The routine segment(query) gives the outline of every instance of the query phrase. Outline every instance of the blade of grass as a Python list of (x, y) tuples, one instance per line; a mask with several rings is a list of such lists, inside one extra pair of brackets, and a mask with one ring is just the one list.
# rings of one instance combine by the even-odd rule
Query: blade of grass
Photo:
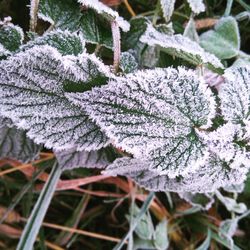
[(36, 172), (35, 172), (32, 178), (22, 189), (13, 199), (11, 203), (8, 208), (7, 208), (5, 212), (0, 220), (0, 224), (2, 224), (2, 223), (14, 209), (16, 205), (20, 202), (23, 197), (27, 192), (33, 185), (34, 181), (41, 175), (39, 174), (43, 173), (49, 166), (50, 165), (46, 165), (42, 167)]
[(126, 241), (133, 232), (135, 229), (138, 223), (141, 219), (142, 217), (149, 208), (150, 206), (151, 201), (154, 199), (154, 192), (150, 192), (147, 198), (144, 202), (142, 207), (141, 207), (140, 211), (137, 216), (133, 221), (133, 223), (130, 227), (129, 231), (128, 232), (122, 239), (113, 249), (114, 250), (120, 250), (122, 248)]
[(35, 241), (41, 225), (54, 193), (58, 181), (62, 172), (57, 162), (54, 165), (49, 178), (41, 193), (35, 206), (32, 211), (31, 215), (28, 220), (17, 247), (17, 250), (32, 250)]

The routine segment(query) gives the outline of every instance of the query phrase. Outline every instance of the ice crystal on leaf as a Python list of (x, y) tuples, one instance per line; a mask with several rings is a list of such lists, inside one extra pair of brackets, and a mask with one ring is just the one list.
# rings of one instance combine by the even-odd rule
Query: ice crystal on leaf
[(2, 116), (11, 118), (15, 125), (22, 129), (28, 130), (27, 135), (38, 143), (44, 143), (46, 147), (58, 149), (62, 149), (75, 147), (79, 150), (94, 150), (106, 145), (108, 141), (106, 136), (101, 132), (99, 128), (94, 122), (90, 121), (86, 113), (68, 101), (64, 94), (64, 88), (72, 89), (72, 85), (83, 86), (91, 84), (95, 82), (95, 78), (108, 77), (108, 69), (95, 56), (84, 53), (77, 57), (71, 56), (63, 56), (55, 49), (49, 46), (38, 46), (17, 54), (4, 61), (0, 61), (0, 112)]
[(223, 161), (214, 155), (210, 155), (206, 162), (194, 173), (192, 173), (184, 177), (180, 175), (175, 178), (170, 178), (166, 175), (159, 175), (159, 173), (150, 170), (150, 160), (137, 159), (133, 159), (125, 157), (116, 160), (102, 173), (111, 176), (122, 175), (132, 178), (137, 184), (149, 190), (158, 191), (186, 192), (203, 193), (213, 192), (221, 187), (233, 184), (240, 184), (245, 181), (248, 168), (241, 166), (237, 169), (232, 169)]
[(197, 65), (205, 65), (214, 70), (220, 70), (224, 68), (219, 59), (213, 55), (207, 52), (202, 48), (195, 42), (184, 36), (179, 34), (170, 36), (160, 32), (155, 29), (152, 24), (148, 24), (146, 31), (140, 39), (140, 41), (149, 45), (150, 46), (161, 46), (162, 50), (171, 55), (182, 58), (192, 64)]
[(11, 18), (6, 18), (2, 21), (0, 21), (0, 57), (5, 56), (6, 56), (17, 50), (18, 50), (22, 43), (24, 38), (24, 34), (22, 29), (18, 26), (14, 25), (10, 22), (11, 20)]
[(214, 99), (210, 90), (206, 88), (202, 80), (197, 77), (194, 71), (181, 68), (177, 70), (172, 68), (142, 71), (138, 71), (110, 81), (108, 85), (93, 89), (89, 92), (68, 94), (68, 98), (85, 109), (92, 119), (96, 121), (112, 140), (115, 145), (131, 153), (136, 157), (146, 156), (152, 158), (150, 168), (161, 174), (166, 174), (172, 177), (182, 174), (186, 174), (193, 171), (203, 162), (206, 155), (206, 149), (196, 133), (196, 129), (209, 127), (214, 114)]
[(165, 20), (168, 22), (170, 20), (174, 10), (174, 6), (176, 1), (174, 0), (162, 0), (160, 1), (161, 5), (161, 6)]
[(35, 159), (38, 155), (40, 151), (41, 147), (41, 146), (36, 144), (26, 136), (26, 132), (22, 130), (18, 130), (12, 123), (11, 120), (0, 117), (0, 159), (3, 158), (7, 157), (16, 159), (16, 160), (24, 162), (28, 162)]
[(244, 123), (248, 125), (250, 118), (249, 119), (250, 97), (250, 68), (248, 67), (237, 68), (227, 69), (224, 75), (225, 83), (221, 87), (219, 92), (219, 96), (221, 100), (221, 107), (222, 113), (226, 120), (230, 121), (237, 124)]
[(64, 31), (63, 31), (59, 29), (57, 30), (46, 33), (42, 36), (40, 36), (29, 42), (21, 47), (21, 50), (25, 50), (29, 48), (31, 48), (37, 45), (48, 45), (55, 48), (63, 55), (76, 55), (80, 54), (84, 52), (85, 44), (85, 42), (82, 36), (77, 34), (76, 32)]
[(107, 19), (116, 21), (121, 29), (126, 32), (129, 31), (130, 27), (129, 23), (119, 16), (118, 12), (115, 11), (110, 8), (98, 0), (78, 0), (79, 3), (85, 6), (94, 10), (98, 13), (106, 17)]
[(62, 169), (70, 169), (82, 167), (87, 168), (104, 168), (110, 164), (111, 163), (109, 155), (111, 150), (110, 148), (103, 148), (96, 151), (77, 151), (76, 148), (71, 148), (71, 149), (59, 151), (55, 151), (55, 154), (58, 162)]

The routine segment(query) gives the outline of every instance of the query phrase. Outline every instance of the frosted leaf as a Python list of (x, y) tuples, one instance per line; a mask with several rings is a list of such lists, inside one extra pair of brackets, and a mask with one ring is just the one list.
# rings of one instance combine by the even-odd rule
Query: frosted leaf
[(245, 57), (247, 58), (239, 58), (235, 61), (231, 67), (236, 67), (234, 68), (242, 67), (246, 67), (246, 66), (250, 67), (250, 57)]
[(41, 146), (36, 144), (26, 136), (26, 132), (22, 130), (18, 130), (12, 123), (9, 119), (5, 119), (1, 117), (0, 118), (0, 158), (6, 158), (4, 157), (12, 158), (16, 159), (16, 160), (24, 162), (28, 162), (34, 160), (38, 155), (41, 149)]
[(163, 219), (156, 227), (154, 234), (154, 238), (153, 241), (155, 246), (157, 250), (164, 250), (168, 249), (169, 246), (168, 231), (167, 225), (168, 227), (167, 220), (165, 219)]
[(72, 148), (68, 150), (59, 151), (55, 151), (55, 154), (58, 162), (62, 169), (67, 170), (65, 169), (81, 168), (79, 167), (88, 168), (104, 168), (112, 162), (110, 160), (111, 148), (103, 148), (96, 151), (77, 151), (76, 148)]
[(213, 195), (209, 194), (192, 193), (190, 192), (180, 192), (178, 193), (180, 197), (189, 203), (193, 206), (194, 206), (198, 207), (202, 209), (209, 210), (213, 204), (214, 202), (214, 200)]
[(14, 25), (8, 21), (12, 20), (6, 19), (4, 21), (0, 21), (0, 57), (8, 55), (17, 50), (18, 50), (22, 43), (24, 39), (24, 35), (23, 30), (18, 26)]
[(204, 49), (200, 47), (197, 43), (184, 36), (179, 34), (170, 36), (162, 33), (156, 30), (152, 25), (153, 24), (148, 24), (147, 30), (144, 34), (140, 39), (140, 41), (149, 45), (150, 46), (159, 46), (165, 52), (173, 56), (181, 58), (195, 65), (205, 65), (214, 70), (219, 70), (223, 69), (223, 66), (217, 57), (209, 53), (204, 51)]
[(242, 214), (247, 211), (247, 208), (245, 204), (243, 203), (237, 203), (237, 201), (231, 198), (223, 196), (219, 191), (216, 191), (216, 195), (217, 197), (227, 209), (230, 212), (234, 212), (240, 214)]
[(126, 157), (115, 160), (111, 165), (107, 167), (103, 174), (111, 176), (122, 175), (132, 178), (137, 184), (149, 190), (158, 191), (184, 192), (205, 193), (209, 193), (213, 192), (219, 188), (233, 184), (239, 184), (245, 181), (248, 169), (242, 166), (237, 169), (232, 169), (224, 162), (218, 159), (218, 157), (211, 155), (205, 164), (198, 169), (195, 173), (192, 173), (184, 177), (180, 176), (174, 178), (170, 178), (166, 175), (160, 175), (156, 172), (150, 170), (150, 160), (144, 159), (133, 159)]
[(160, 3), (161, 3), (161, 7), (163, 12), (163, 15), (167, 23), (171, 18), (174, 10), (174, 6), (176, 1), (174, 0), (161, 0)]
[(107, 78), (108, 70), (95, 56), (84, 53), (78, 57), (70, 56), (63, 56), (55, 49), (49, 46), (43, 46), (39, 47), (34, 47), (24, 52), (21, 52), (0, 63), (0, 111), (2, 116), (11, 118), (16, 126), (22, 129), (28, 130), (27, 135), (38, 143), (44, 143), (47, 148), (64, 149), (75, 147), (79, 150), (93, 150), (98, 149), (104, 146), (108, 143), (107, 138), (100, 130), (98, 126), (89, 119), (86, 113), (68, 101), (64, 94), (64, 89), (73, 91), (76, 87), (81, 91), (94, 85)]
[(162, 174), (167, 174), (172, 177), (194, 171), (203, 161), (207, 151), (197, 135), (195, 127), (209, 127), (215, 111), (215, 106), (214, 99), (211, 92), (197, 76), (194, 71), (180, 68), (178, 70), (171, 68), (166, 69), (160, 69), (141, 71), (129, 74), (124, 77), (120, 77), (110, 81), (108, 85), (103, 86), (100, 88), (93, 88), (90, 92), (67, 94), (68, 98), (76, 104), (84, 108), (92, 119), (96, 121), (112, 140), (114, 145), (123, 149), (137, 157), (147, 156), (153, 160), (150, 168)]
[(124, 74), (125, 73), (131, 73), (138, 69), (138, 64), (135, 58), (132, 53), (128, 52), (122, 52), (121, 55), (120, 63), (120, 67)]
[(82, 36), (77, 34), (76, 32), (63, 31), (58, 29), (58, 30), (53, 31), (46, 33), (42, 36), (39, 36), (21, 47), (21, 50), (25, 50), (35, 46), (38, 45), (48, 45), (55, 48), (63, 55), (76, 55), (80, 54), (84, 52), (85, 42)]
[(94, 10), (99, 14), (103, 15), (104, 16), (109, 20), (113, 20), (117, 22), (120, 28), (125, 32), (129, 31), (130, 27), (129, 23), (119, 16), (118, 12), (115, 11), (110, 8), (98, 0), (78, 0), (79, 3), (85, 6)]
[(249, 93), (250, 93), (250, 67), (244, 67), (242, 68), (234, 68), (226, 70), (225, 75), (224, 73), (225, 83), (221, 87), (219, 92), (219, 96), (221, 101), (221, 107), (222, 113), (226, 120), (239, 124), (243, 122), (247, 125), (250, 119), (249, 117), (250, 97)]
[(228, 163), (231, 168), (236, 168), (241, 165), (250, 166), (250, 154), (246, 151), (244, 147), (240, 147), (235, 141), (240, 141), (242, 137), (241, 129), (240, 125), (235, 125), (230, 122), (220, 127), (216, 130), (212, 132), (208, 133), (199, 133), (200, 138), (203, 138), (204, 143), (206, 144), (210, 152), (218, 156), (222, 160)]
[(205, 6), (203, 2), (203, 0), (187, 0), (192, 11), (193, 12), (196, 14), (198, 14), (205, 11)]
[(238, 219), (237, 217), (233, 219), (228, 219), (221, 222), (220, 224), (219, 231), (219, 235), (220, 237), (228, 242), (230, 246), (230, 249), (234, 249), (234, 242), (232, 237), (233, 237), (238, 227)]
[(213, 30), (208, 31), (204, 33), (200, 36), (200, 45), (207, 51), (217, 56), (218, 58), (223, 59), (228, 59), (236, 56), (239, 54), (240, 44), (240, 39), (239, 28), (237, 22), (233, 17), (229, 16), (230, 17), (225, 17), (221, 18), (215, 26)]
[(185, 28), (183, 35), (193, 41), (199, 43), (199, 36), (196, 30), (196, 28), (195, 23), (193, 18), (191, 17), (188, 22)]
[(59, 28), (63, 30), (67, 30), (76, 31), (78, 28), (81, 16), (80, 7), (76, 2), (75, 0), (40, 0), (39, 2), (39, 6), (38, 17), (44, 21), (48, 22), (55, 28)]

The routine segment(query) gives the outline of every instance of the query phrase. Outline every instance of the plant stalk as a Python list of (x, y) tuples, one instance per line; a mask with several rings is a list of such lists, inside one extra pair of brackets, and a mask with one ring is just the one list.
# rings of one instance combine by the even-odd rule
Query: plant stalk
[(113, 63), (114, 73), (117, 73), (119, 70), (120, 59), (121, 49), (121, 37), (120, 30), (118, 24), (114, 19), (111, 23), (112, 36), (113, 40), (113, 44), (114, 56)]
[(37, 21), (38, 17), (37, 19), (38, 14), (39, 2), (41, 0), (31, 0), (30, 5), (30, 31), (35, 32), (37, 24)]

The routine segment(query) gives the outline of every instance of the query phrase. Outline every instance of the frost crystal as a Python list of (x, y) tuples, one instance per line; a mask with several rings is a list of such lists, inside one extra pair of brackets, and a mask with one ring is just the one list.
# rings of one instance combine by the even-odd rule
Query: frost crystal
[(195, 65), (200, 65), (204, 64), (214, 69), (222, 69), (224, 68), (218, 58), (213, 55), (209, 53), (204, 51), (204, 49), (199, 46), (199, 44), (180, 34), (171, 36), (164, 34), (156, 30), (152, 25), (153, 24), (148, 24), (147, 30), (144, 34), (140, 39), (140, 41), (149, 45), (150, 46), (159, 46), (167, 53), (171, 55), (179, 57)]
[(203, 0), (187, 0), (188, 4), (189, 2), (190, 7), (195, 14), (199, 14), (200, 12), (204, 12), (205, 10), (205, 6), (203, 2)]
[(25, 50), (29, 48), (31, 48), (37, 45), (48, 45), (55, 48), (63, 55), (76, 55), (80, 54), (84, 52), (85, 42), (82, 36), (77, 34), (76, 32), (64, 31), (58, 29), (58, 30), (53, 31), (46, 33), (42, 36), (40, 36), (29, 42), (21, 47), (21, 50)]
[(213, 192), (219, 188), (233, 184), (240, 184), (245, 181), (248, 169), (242, 166), (237, 169), (231, 169), (225, 162), (218, 159), (218, 157), (211, 155), (205, 164), (204, 164), (194, 173), (192, 173), (184, 177), (181, 175), (175, 178), (170, 178), (166, 175), (160, 175), (156, 172), (150, 170), (150, 160), (137, 159), (133, 159), (125, 157), (115, 160), (103, 173), (103, 174), (112, 176), (123, 175), (131, 178), (139, 185), (144, 187), (149, 190), (158, 191), (186, 192), (203, 193), (208, 193)]
[(110, 162), (108, 155), (109, 153), (109, 149), (107, 148), (103, 148), (97, 151), (89, 151), (91, 152), (85, 151), (77, 151), (76, 148), (72, 148), (72, 149), (60, 151), (55, 151), (55, 154), (58, 162), (62, 169), (67, 170), (65, 169), (70, 169), (82, 167), (87, 168), (105, 168)]
[(91, 84), (102, 77), (107, 77), (108, 70), (95, 56), (84, 53), (78, 57), (70, 56), (63, 57), (57, 50), (49, 46), (42, 46), (38, 47), (34, 47), (24, 52), (19, 53), (5, 61), (0, 61), (0, 112), (2, 116), (11, 118), (15, 125), (22, 129), (28, 130), (27, 135), (38, 143), (45, 143), (46, 147), (58, 149), (63, 149), (75, 147), (79, 150), (93, 150), (101, 148), (108, 143), (107, 137), (101, 132), (98, 126), (89, 119), (86, 113), (68, 101), (64, 94), (64, 88), (71, 88), (76, 85), (84, 88), (90, 82)]
[(224, 75), (225, 80), (225, 84), (222, 85), (219, 92), (219, 96), (221, 100), (221, 107), (222, 113), (226, 120), (231, 121), (238, 124), (242, 123), (248, 124), (250, 120), (249, 118), (250, 96), (250, 67), (244, 67), (242, 68), (236, 68), (228, 69)]
[(95, 120), (113, 141), (115, 145), (131, 153), (136, 157), (146, 156), (153, 159), (150, 168), (162, 174), (167, 174), (172, 177), (194, 171), (203, 161), (203, 156), (207, 156), (203, 144), (199, 139), (194, 128), (205, 128), (210, 126), (215, 111), (214, 108), (215, 103), (210, 90), (206, 88), (203, 82), (196, 76), (195, 72), (191, 70), (167, 68), (143, 71), (138, 71), (110, 81), (108, 85), (93, 89), (89, 92), (68, 94), (68, 98), (78, 105), (84, 108), (93, 120)]
[(130, 27), (129, 23), (119, 16), (118, 12), (115, 11), (110, 8), (98, 0), (78, 0), (79, 3), (85, 6), (94, 10), (98, 13), (102, 15), (111, 20), (115, 20), (118, 24), (121, 29), (125, 32), (129, 31)]
[(160, 3), (161, 3), (161, 7), (163, 12), (164, 17), (167, 23), (170, 20), (174, 10), (174, 6), (176, 1), (174, 0), (161, 0)]
[(41, 146), (37, 145), (31, 140), (26, 136), (26, 132), (22, 130), (17, 130), (17, 129), (12, 123), (9, 119), (5, 119), (1, 117), (0, 118), (0, 158), (8, 157), (9, 158), (13, 158), (20, 161), (24, 162), (28, 162), (35, 159), (38, 155), (40, 151), (41, 147)]

